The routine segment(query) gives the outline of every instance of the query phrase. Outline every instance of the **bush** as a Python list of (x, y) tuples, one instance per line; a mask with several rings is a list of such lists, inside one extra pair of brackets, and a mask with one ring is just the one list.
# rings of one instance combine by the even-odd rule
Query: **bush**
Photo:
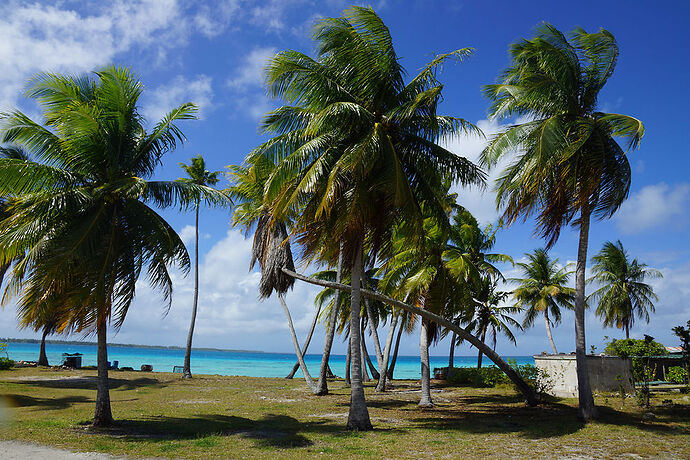
[(615, 340), (615, 339), (608, 343), (605, 349), (606, 354), (623, 358), (647, 356), (656, 356), (668, 354), (665, 347), (659, 343), (652, 340), (628, 339)]
[(666, 377), (667, 381), (675, 383), (682, 384), (688, 382), (688, 374), (687, 370), (679, 366), (669, 367)]
[(0, 370), (7, 370), (13, 367), (15, 363), (14, 361), (6, 357), (0, 357)]
[(508, 381), (508, 380), (504, 373), (497, 366), (488, 366), (481, 368), (453, 368), (453, 371), (448, 379), (448, 383), (456, 385), (465, 385), (475, 387), (483, 387), (481, 388), (493, 387), (498, 383), (503, 383)]

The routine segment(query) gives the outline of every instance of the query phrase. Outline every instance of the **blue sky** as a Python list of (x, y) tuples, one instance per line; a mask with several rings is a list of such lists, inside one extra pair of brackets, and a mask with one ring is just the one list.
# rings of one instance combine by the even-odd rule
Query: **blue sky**
[[(602, 110), (635, 116), (645, 123), (647, 133), (639, 150), (629, 153), (634, 177), (629, 200), (612, 220), (593, 223), (590, 244), (591, 256), (608, 240), (621, 239), (630, 253), (665, 273), (663, 279), (653, 282), (660, 299), (650, 325), (638, 322), (632, 329), (633, 337), (648, 333), (667, 345), (677, 345), (669, 329), (690, 319), (690, 266), (687, 239), (690, 226), (690, 162), (686, 140), (690, 126), (687, 115), (687, 84), (690, 78), (690, 5), (684, 2), (520, 2), (387, 1), (371, 3), (391, 29), (396, 49), (409, 73), (413, 74), (437, 53), (472, 46), (475, 55), (460, 64), (447, 65), (440, 77), (445, 85), (441, 111), (476, 122), (488, 135), (501, 128), (497, 122), (487, 120), (487, 101), (481, 96), (481, 85), (491, 83), (508, 63), (508, 44), (533, 36), (535, 26), (546, 20), (566, 32), (579, 25), (591, 32), (603, 27), (615, 34), (621, 50), (616, 71), (598, 100)], [(172, 0), (93, 2), (10, 2), (0, 5), (0, 108), (18, 106), (34, 117), (38, 108), (21, 96), (26, 79), (38, 71), (77, 73), (93, 70), (110, 63), (131, 66), (147, 87), (141, 101), (143, 113), (152, 121), (180, 102), (193, 101), (201, 106), (201, 120), (183, 124), (189, 142), (167, 157), (156, 178), (173, 179), (180, 176), (179, 162), (201, 153), (215, 171), (240, 162), (262, 139), (256, 127), (261, 115), (280, 103), (266, 98), (260, 74), (268, 56), (279, 50), (293, 49), (312, 54), (311, 26), (319, 17), (339, 15), (350, 2), (297, 0), (187, 2)], [(229, 211), (202, 212), (201, 268), (202, 286), (195, 345), (273, 351), (292, 351), (283, 313), (275, 300), (257, 301), (257, 273), (248, 273), (249, 241), (228, 226)], [(191, 305), (192, 279), (176, 275), (173, 308), (163, 319), (160, 297), (141, 282), (137, 299), (121, 331), (110, 340), (129, 343), (184, 345)], [(518, 258), (544, 243), (533, 236), (533, 221), (500, 231), (496, 249)], [(518, 336), (517, 348), (499, 338), (498, 350), (505, 354), (530, 354), (549, 349), (541, 323)], [(314, 289), (300, 284), (288, 299), (301, 338), (312, 319)], [(491, 191), (459, 190), (461, 202), (485, 223), (497, 218)], [(567, 230), (550, 253), (565, 263), (574, 261), (577, 247), (576, 234)], [(567, 314), (553, 333), (560, 351), (574, 350), (573, 315)], [(0, 313), (0, 336), (35, 337), (31, 331), (18, 331), (11, 301)], [(621, 337), (621, 330), (603, 330), (591, 311), (587, 319), (588, 343), (603, 349), (603, 336)], [(455, 152), (475, 160), (485, 141), (478, 138), (462, 138), (448, 143)], [(194, 215), (167, 209), (163, 213), (188, 242)], [(418, 339), (415, 334), (402, 342), (402, 354), (418, 354)], [(311, 349), (320, 351), (323, 331), (319, 328)], [(431, 354), (447, 354), (447, 344), (442, 342)], [(457, 354), (474, 354), (474, 350), (462, 345)], [(505, 267), (507, 276), (516, 275), (512, 267)], [(336, 353), (345, 349), (337, 340)]]

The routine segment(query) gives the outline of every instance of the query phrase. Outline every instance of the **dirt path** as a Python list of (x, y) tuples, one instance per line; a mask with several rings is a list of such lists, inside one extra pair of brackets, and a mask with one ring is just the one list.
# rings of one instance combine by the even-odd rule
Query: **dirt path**
[(35, 444), (16, 441), (0, 441), (0, 458), (4, 460), (42, 460), (46, 459), (57, 460), (123, 460), (128, 458), (121, 456), (113, 456), (108, 454), (92, 452), (81, 453)]

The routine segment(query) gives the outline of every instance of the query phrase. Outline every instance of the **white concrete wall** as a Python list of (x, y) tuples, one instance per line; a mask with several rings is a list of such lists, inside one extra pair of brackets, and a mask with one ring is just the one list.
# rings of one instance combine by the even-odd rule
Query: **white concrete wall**
[[(626, 392), (632, 392), (631, 378), (632, 372), (630, 360), (625, 360), (617, 357), (588, 355), (587, 360), (591, 388), (593, 392), (615, 392), (619, 390), (619, 384), (622, 384)], [(539, 355), (534, 356), (536, 368), (543, 370), (547, 374), (551, 384), (549, 393), (558, 397), (577, 397), (577, 380), (575, 355)], [(620, 381), (615, 378), (621, 376)]]

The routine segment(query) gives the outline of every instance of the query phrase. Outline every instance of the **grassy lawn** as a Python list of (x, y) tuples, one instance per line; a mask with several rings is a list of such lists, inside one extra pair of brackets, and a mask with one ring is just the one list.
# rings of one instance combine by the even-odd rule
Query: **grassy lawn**
[(88, 427), (94, 408), (95, 371), (56, 371), (48, 369), (15, 369), (0, 372), (0, 392), (4, 405), (0, 439), (17, 439), (82, 451), (94, 451), (137, 456), (210, 458), (275, 456), (281, 458), (302, 458), (315, 456), (390, 458), (524, 457), (539, 458), (614, 458), (634, 454), (645, 457), (690, 458), (690, 396), (677, 393), (654, 396), (652, 411), (657, 418), (645, 421), (643, 412), (630, 397), (621, 408), (621, 399), (615, 395), (600, 395), (595, 399), (602, 413), (601, 421), (584, 425), (576, 419), (576, 400), (559, 400), (534, 408), (526, 407), (510, 387), (490, 389), (435, 387), (435, 409), (419, 410), (416, 405), (419, 396), (414, 382), (396, 381), (394, 390), (383, 395), (374, 393), (372, 385), (367, 388), (367, 399), (375, 431), (365, 433), (348, 432), (344, 428), (348, 410), (349, 390), (342, 381), (330, 382), (331, 395), (323, 397), (311, 396), (302, 380), (238, 377), (200, 376), (184, 381), (177, 375), (161, 373), (111, 372), (111, 397), (114, 417), (120, 422), (116, 428), (97, 432)]

